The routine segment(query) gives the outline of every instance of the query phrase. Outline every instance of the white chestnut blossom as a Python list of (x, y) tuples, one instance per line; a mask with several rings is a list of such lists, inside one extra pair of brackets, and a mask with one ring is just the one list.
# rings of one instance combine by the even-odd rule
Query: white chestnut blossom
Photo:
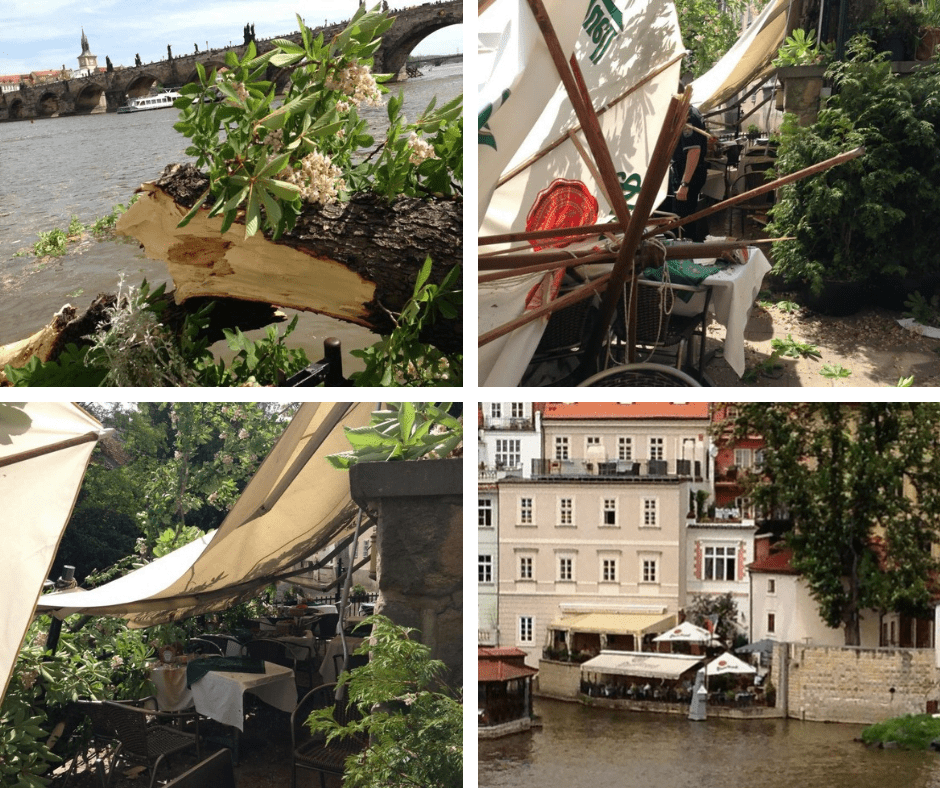
[(332, 90), (348, 95), (355, 105), (365, 104), (373, 107), (380, 103), (381, 95), (376, 81), (369, 67), (354, 60), (338, 72), (335, 76), (327, 77), (324, 84), (327, 90)]
[(409, 158), (410, 163), (417, 165), (428, 159), (437, 158), (432, 145), (426, 141), (422, 139), (413, 131), (408, 139), (407, 144), (411, 151)]
[(345, 190), (346, 186), (341, 170), (333, 164), (330, 158), (319, 152), (315, 151), (303, 158), (299, 164), (299, 168), (292, 170), (285, 180), (296, 185), (300, 188), (302, 197), (305, 201), (325, 205), (336, 200), (339, 190)]

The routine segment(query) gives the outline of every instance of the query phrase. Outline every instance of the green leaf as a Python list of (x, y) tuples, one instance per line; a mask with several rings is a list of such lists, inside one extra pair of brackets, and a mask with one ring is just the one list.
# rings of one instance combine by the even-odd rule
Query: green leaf
[(300, 188), (294, 184), (279, 180), (270, 180), (266, 182), (267, 189), (277, 198), (290, 201), (295, 200), (301, 195)]
[(416, 412), (414, 404), (409, 402), (403, 402), (399, 412), (399, 423), (403, 440), (407, 443), (412, 440), (412, 433), (415, 421)]
[(210, 194), (210, 190), (208, 188), (198, 199), (194, 205), (176, 227), (180, 228), (185, 227), (197, 213), (204, 203)]

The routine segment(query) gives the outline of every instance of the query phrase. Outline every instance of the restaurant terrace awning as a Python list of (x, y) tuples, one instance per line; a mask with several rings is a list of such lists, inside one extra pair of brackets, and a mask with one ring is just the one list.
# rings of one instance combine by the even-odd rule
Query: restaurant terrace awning
[(675, 654), (661, 654), (657, 653), (609, 651), (605, 650), (599, 655), (581, 664), (581, 673), (593, 673), (673, 680), (677, 680), (687, 671), (694, 668), (704, 660), (700, 657)]
[(4, 510), (3, 549), (0, 553), (0, 582), (4, 611), (0, 618), (0, 699), (4, 694), (20, 647), (34, 613), (35, 605), (51, 567), (62, 533), (69, 518), (90, 457), (97, 441), (105, 432), (99, 422), (79, 407), (69, 403), (35, 403), (11, 402), (0, 405), (0, 497)]
[(629, 634), (641, 639), (644, 635), (661, 633), (671, 628), (675, 621), (675, 614), (649, 613), (589, 612), (564, 616), (550, 623), (550, 629), (613, 635), (620, 634)]
[(300, 562), (332, 543), (351, 537), (359, 510), (350, 497), (348, 472), (332, 468), (324, 456), (350, 449), (342, 428), (368, 425), (373, 403), (304, 403), (215, 534), (184, 547), (124, 577), (93, 590), (50, 594), (40, 598), (38, 609), (64, 616), (74, 613), (122, 616), (133, 626), (149, 626), (227, 608), (254, 595), (258, 589), (295, 573)]

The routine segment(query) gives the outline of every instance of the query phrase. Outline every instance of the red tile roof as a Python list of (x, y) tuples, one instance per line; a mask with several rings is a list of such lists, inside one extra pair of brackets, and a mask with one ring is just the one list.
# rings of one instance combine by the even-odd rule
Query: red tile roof
[(771, 552), (763, 558), (753, 562), (748, 567), (749, 571), (756, 572), (782, 573), (789, 574), (799, 574), (799, 572), (791, 566), (791, 561), (793, 553), (791, 548), (780, 545), (781, 546), (771, 548)]
[(526, 652), (521, 649), (510, 647), (478, 647), (478, 658), (483, 659), (497, 659), (507, 657), (520, 657), (525, 658)]
[(615, 419), (621, 418), (698, 419), (706, 419), (709, 415), (709, 403), (672, 403), (668, 402), (658, 403), (637, 402), (621, 403), (545, 403), (544, 419), (610, 418)]
[(534, 676), (538, 673), (538, 669), (506, 663), (498, 660), (484, 659), (478, 661), (478, 679), (479, 683), (490, 682), (501, 682)]

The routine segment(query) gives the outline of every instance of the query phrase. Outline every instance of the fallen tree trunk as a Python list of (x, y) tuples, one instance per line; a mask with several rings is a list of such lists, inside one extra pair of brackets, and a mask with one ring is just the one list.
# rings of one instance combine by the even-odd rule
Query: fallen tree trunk
[[(395, 325), (391, 313), (398, 313), (412, 294), (417, 274), (428, 255), (434, 261), (430, 281), (438, 284), (450, 269), (462, 260), (462, 202), (450, 200), (424, 200), (402, 197), (391, 203), (372, 194), (355, 195), (350, 202), (307, 207), (292, 230), (275, 242), (260, 233), (246, 240), (243, 225), (236, 222), (225, 234), (221, 234), (221, 217), (208, 218), (208, 210), (200, 210), (185, 228), (176, 226), (209, 185), (206, 177), (190, 165), (170, 165), (159, 180), (140, 187), (141, 198), (119, 220), (117, 233), (138, 239), (149, 258), (166, 261), (174, 282), (178, 304), (195, 296), (230, 297), (320, 313), (387, 334)], [(426, 340), (449, 352), (462, 349), (461, 318), (437, 324)]]

